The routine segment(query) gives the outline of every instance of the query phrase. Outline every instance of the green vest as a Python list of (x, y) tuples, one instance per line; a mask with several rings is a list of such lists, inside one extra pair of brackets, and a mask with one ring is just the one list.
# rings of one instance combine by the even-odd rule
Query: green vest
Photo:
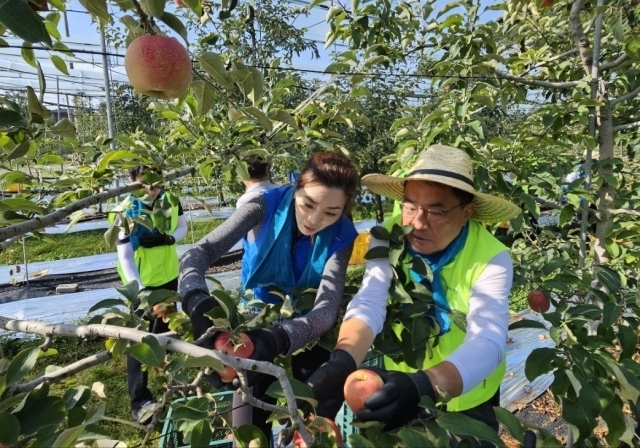
[[(472, 220), (470, 224), (469, 232), (466, 243), (453, 262), (445, 266), (440, 273), (446, 292), (447, 302), (451, 308), (468, 314), (469, 303), (472, 286), (494, 256), (508, 249), (500, 242), (481, 224)], [(504, 353), (502, 363), (487, 379), (470, 391), (449, 401), (446, 406), (449, 411), (463, 411), (474, 407), (492, 398), (499, 388), (506, 370), (506, 353)], [(423, 369), (428, 369), (442, 362), (463, 343), (466, 333), (452, 322), (450, 331), (444, 335), (439, 337), (439, 341), (436, 347), (431, 346), (433, 353), (433, 358), (426, 357)], [(384, 357), (384, 361), (386, 369), (407, 372), (417, 371), (403, 362), (398, 364), (388, 357)], [(390, 230), (394, 222), (392, 217), (384, 223), (385, 227)], [(399, 325), (393, 328), (399, 338), (401, 329)]]
[[(147, 287), (155, 287), (163, 285), (177, 278), (179, 274), (179, 258), (177, 252), (177, 244), (169, 246), (161, 246), (150, 248), (138, 247), (134, 253), (134, 260), (138, 270), (143, 285)], [(170, 235), (174, 233), (178, 225), (179, 207), (179, 201), (175, 195), (165, 192), (163, 200), (169, 200), (170, 203), (176, 204), (171, 206), (171, 218), (170, 223), (163, 233)], [(113, 223), (118, 215), (118, 212), (123, 212), (129, 205), (131, 197), (128, 197), (108, 215), (109, 221)], [(127, 280), (123, 274), (121, 267), (120, 261), (117, 262), (117, 270), (123, 283), (127, 283)], [(152, 214), (148, 215), (151, 220), (155, 228), (161, 231)]]

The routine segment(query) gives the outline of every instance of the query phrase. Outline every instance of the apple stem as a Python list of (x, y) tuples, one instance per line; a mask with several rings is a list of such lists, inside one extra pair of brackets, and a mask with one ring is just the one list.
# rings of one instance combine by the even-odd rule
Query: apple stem
[(144, 27), (145, 34), (149, 34), (154, 35), (156, 34), (154, 29), (156, 25), (152, 16), (146, 14), (141, 7), (138, 0), (131, 0), (135, 7), (137, 12), (140, 17), (142, 26)]

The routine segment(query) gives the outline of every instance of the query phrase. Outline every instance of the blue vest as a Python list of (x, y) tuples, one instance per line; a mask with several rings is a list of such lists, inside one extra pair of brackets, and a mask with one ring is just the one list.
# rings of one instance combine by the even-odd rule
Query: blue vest
[(252, 289), (256, 299), (268, 303), (278, 303), (282, 300), (277, 296), (269, 293), (269, 286), (275, 286), (289, 295), (292, 290), (303, 288), (318, 288), (320, 283), (326, 262), (333, 255), (354, 242), (357, 232), (351, 220), (343, 215), (333, 224), (314, 235), (313, 244), (309, 236), (302, 236), (296, 239), (297, 229), (293, 197), (295, 186), (285, 186), (262, 192), (266, 204), (265, 215), (255, 240), (250, 243), (245, 235), (243, 242), (244, 253), (242, 261), (241, 284), (242, 290)]

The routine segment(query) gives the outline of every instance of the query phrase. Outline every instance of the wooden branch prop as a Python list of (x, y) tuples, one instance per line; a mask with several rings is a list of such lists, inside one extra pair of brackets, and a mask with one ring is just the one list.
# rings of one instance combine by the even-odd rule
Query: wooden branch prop
[[(282, 388), (287, 402), (286, 412), (293, 417), (296, 423), (300, 423), (301, 419), (298, 414), (295, 395), (291, 385), (288, 380), (286, 370), (269, 362), (259, 361), (232, 356), (221, 352), (200, 347), (188, 342), (161, 335), (155, 335), (144, 331), (111, 325), (97, 324), (85, 325), (63, 324), (50, 324), (39, 322), (14, 319), (0, 315), (0, 328), (5, 330), (39, 334), (45, 336), (57, 335), (71, 337), (85, 338), (95, 336), (106, 338), (116, 338), (136, 342), (142, 342), (143, 338), (150, 336), (155, 338), (164, 349), (173, 352), (195, 357), (201, 357), (206, 356), (220, 361), (238, 371), (243, 370), (248, 370), (270, 375), (276, 377)], [(312, 442), (311, 436), (303, 424), (299, 429), (301, 437), (307, 442)], [(256, 406), (270, 406), (256, 399)]]
[(24, 392), (29, 392), (44, 382), (57, 382), (69, 377), (94, 366), (105, 362), (111, 359), (112, 355), (107, 350), (80, 360), (68, 365), (53, 372), (42, 376), (26, 383), (18, 384), (10, 387), (7, 391), (7, 395), (10, 396)]
[(617, 132), (636, 128), (640, 127), (640, 121), (635, 121), (637, 122), (627, 123), (622, 125), (614, 126), (612, 129), (614, 133)]
[[(639, 94), (640, 94), (640, 86), (635, 89), (617, 98), (612, 99), (609, 101), (611, 106), (615, 105), (634, 98)], [(616, 127), (614, 127), (614, 132), (616, 129)]]
[[(0, 250), (5, 250), (8, 246), (4, 247), (7, 242), (12, 242), (15, 240), (9, 240), (35, 230), (56, 224), (56, 223), (74, 212), (118, 196), (141, 188), (143, 183), (137, 182), (132, 184), (98, 193), (87, 198), (78, 201), (42, 217), (36, 217), (21, 223), (5, 227), (0, 230), (0, 241), (4, 241), (5, 243), (0, 244)], [(164, 180), (170, 181), (192, 173), (194, 168), (187, 168), (164, 176)]]
[(509, 74), (509, 73), (494, 69), (494, 74), (499, 78), (521, 84), (545, 88), (556, 89), (560, 90), (574, 88), (579, 85), (581, 81), (555, 82), (547, 81), (536, 79), (529, 79)]

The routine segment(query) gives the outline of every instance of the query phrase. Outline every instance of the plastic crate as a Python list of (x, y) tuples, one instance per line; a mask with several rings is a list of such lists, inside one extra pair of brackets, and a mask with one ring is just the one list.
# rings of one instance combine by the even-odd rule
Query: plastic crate
[[(162, 430), (162, 435), (159, 441), (158, 448), (190, 448), (190, 445), (184, 443), (182, 439), (182, 433), (176, 429), (175, 422), (170, 420), (172, 408), (169, 408)], [(216, 429), (213, 434), (209, 447), (224, 448), (233, 448), (233, 439), (226, 439), (231, 432), (229, 429)], [(218, 412), (222, 413), (230, 411), (233, 405), (233, 391), (213, 393), (214, 399), (215, 397)], [(173, 403), (183, 403), (189, 400), (179, 399)]]
[[(350, 448), (349, 439), (349, 435), (359, 433), (359, 428), (352, 426), (354, 415), (352, 411), (345, 402), (344, 402), (336, 417), (335, 421), (339, 428), (344, 441), (345, 448)], [(381, 368), (383, 367), (383, 363), (382, 354), (370, 352), (363, 362), (361, 367), (369, 366)]]
[(359, 233), (354, 242), (352, 253), (348, 265), (356, 265), (363, 264), (367, 261), (364, 258), (368, 250), (369, 245), (371, 237), (370, 232)]

